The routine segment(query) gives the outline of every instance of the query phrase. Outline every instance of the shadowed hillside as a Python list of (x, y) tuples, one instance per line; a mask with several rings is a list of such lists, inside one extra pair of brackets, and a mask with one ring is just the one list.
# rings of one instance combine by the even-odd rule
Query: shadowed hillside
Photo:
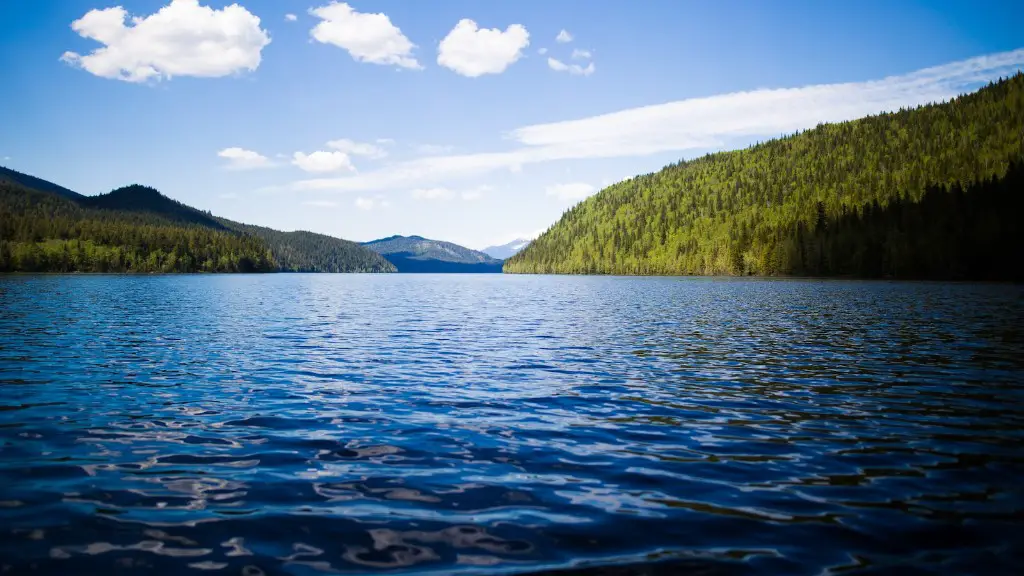
[(0, 182), (7, 182), (20, 185), (30, 189), (56, 194), (74, 200), (84, 198), (81, 194), (44, 180), (3, 167), (0, 167)]
[(145, 213), (161, 217), (171, 222), (200, 225), (221, 230), (227, 229), (224, 225), (208, 214), (167, 197), (154, 188), (136, 184), (116, 189), (108, 193), (95, 196), (82, 196), (76, 200), (83, 206), (104, 210)]

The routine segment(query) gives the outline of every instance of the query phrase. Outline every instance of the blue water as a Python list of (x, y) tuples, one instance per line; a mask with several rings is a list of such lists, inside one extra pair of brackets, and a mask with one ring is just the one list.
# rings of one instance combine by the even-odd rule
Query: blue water
[(803, 574), (848, 573), (1012, 574), (1024, 561), (1024, 286), (964, 284), (473, 275), (271, 275), (259, 276), (0, 276), (0, 574), (137, 574), (515, 573), (616, 564), (657, 572)]

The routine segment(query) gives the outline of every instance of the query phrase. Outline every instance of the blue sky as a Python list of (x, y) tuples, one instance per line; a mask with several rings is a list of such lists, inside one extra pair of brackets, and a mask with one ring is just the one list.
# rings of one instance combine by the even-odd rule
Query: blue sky
[(713, 150), (729, 149), (817, 124), (944, 98), (1024, 67), (1024, 3), (1017, 1), (929, 2), (719, 2), (445, 1), (356, 1), (332, 6), (330, 0), (122, 0), (123, 13), (104, 0), (8, 0), (0, 3), (0, 66), (5, 81), (0, 100), (0, 163), (91, 195), (130, 183), (149, 184), (180, 201), (233, 219), (284, 229), (307, 229), (356, 240), (414, 233), (480, 248), (546, 229), (569, 206), (609, 183)]

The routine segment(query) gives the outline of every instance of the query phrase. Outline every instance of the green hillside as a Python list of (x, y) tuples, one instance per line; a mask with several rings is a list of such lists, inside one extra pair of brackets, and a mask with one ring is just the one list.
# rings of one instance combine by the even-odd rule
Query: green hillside
[(238, 223), (223, 219), (217, 220), (231, 229), (260, 238), (267, 244), (281, 271), (304, 272), (396, 272), (396, 267), (379, 254), (356, 243), (321, 234), (305, 231), (284, 232), (264, 227)]
[(155, 189), (138, 185), (127, 186), (99, 196), (84, 196), (52, 183), (7, 169), (0, 170), (0, 271), (57, 272), (263, 272), (286, 271), (317, 272), (394, 272), (395, 268), (380, 255), (356, 243), (309, 232), (285, 232), (223, 220), (164, 196)]
[[(1024, 75), (1019, 74), (950, 101), (817, 128), (741, 150), (712, 154), (615, 184), (572, 208), (544, 234), (504, 264), (506, 273), (692, 274), (719, 275), (849, 274), (869, 276), (966, 277), (968, 272), (956, 272), (946, 241), (925, 247), (899, 236), (906, 233), (936, 233), (900, 223), (890, 234), (878, 230), (884, 210), (891, 216), (890, 204), (897, 203), (907, 219), (924, 218), (920, 204), (927, 190), (957, 189), (954, 193), (969, 195), (974, 184), (988, 181), (988, 188), (1002, 188), (1011, 163), (1024, 159)], [(965, 205), (933, 200), (923, 226), (938, 220), (963, 228), (974, 215), (960, 211)], [(989, 242), (1006, 241), (1017, 213), (996, 206), (993, 213), (1004, 234), (994, 236)], [(833, 246), (844, 224), (844, 252)], [(1000, 193), (989, 196), (1003, 202), (1014, 196)], [(923, 257), (933, 263), (924, 267), (918, 265)]]
[(267, 272), (278, 269), (265, 244), (255, 237), (200, 225), (176, 222), (149, 212), (120, 211), (86, 207), (73, 200), (52, 193), (34, 191), (10, 182), (0, 182), (0, 271), (57, 272)]

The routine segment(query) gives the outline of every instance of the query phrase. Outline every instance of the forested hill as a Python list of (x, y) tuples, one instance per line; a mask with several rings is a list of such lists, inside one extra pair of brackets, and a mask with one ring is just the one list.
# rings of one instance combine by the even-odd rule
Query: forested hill
[(77, 199), (78, 203), (85, 207), (126, 212), (146, 213), (161, 217), (171, 222), (183, 224), (195, 224), (221, 230), (228, 230), (225, 226), (209, 214), (166, 197), (153, 188), (136, 184), (116, 189), (108, 193), (95, 196), (82, 196)]
[(257, 237), (267, 243), (276, 262), (281, 270), (301, 272), (346, 272), (350, 271), (371, 272), (397, 272), (395, 266), (378, 253), (368, 249), (355, 242), (344, 240), (321, 234), (305, 231), (284, 232), (264, 227), (239, 223), (223, 219), (217, 220), (231, 229)]
[[(506, 273), (719, 274), (729, 275), (842, 274), (868, 276), (978, 278), (1010, 278), (1021, 273), (1010, 269), (1011, 256), (996, 270), (956, 267), (950, 242), (922, 243), (912, 236), (941, 238), (940, 221), (951, 237), (972, 229), (971, 248), (1007, 255), (1022, 248), (1013, 228), (1019, 216), (1020, 170), (1008, 175), (1011, 163), (1024, 160), (1024, 75), (1019, 74), (947, 102), (829, 125), (736, 151), (712, 154), (615, 184), (567, 211), (553, 227), (504, 264)], [(971, 196), (978, 190), (989, 191), (982, 210)], [(954, 194), (956, 201), (946, 201), (941, 194)], [(1000, 244), (1017, 237), (1015, 245)]]
[(307, 232), (283, 232), (223, 220), (170, 199), (151, 188), (135, 185), (97, 196), (84, 196), (40, 179), (4, 169), (0, 174), (0, 271), (71, 272), (260, 272), (287, 271), (336, 272), (394, 272), (394, 267), (379, 255), (355, 243)]
[(0, 271), (63, 272), (267, 272), (278, 269), (266, 245), (255, 237), (194, 224), (184, 225), (147, 212), (126, 212), (90, 208), (63, 196), (29, 189), (11, 182), (0, 182)]
[(29, 189), (56, 194), (71, 199), (75, 200), (84, 198), (84, 196), (78, 193), (63, 187), (35, 177), (0, 166), (0, 183), (5, 182), (23, 186)]

